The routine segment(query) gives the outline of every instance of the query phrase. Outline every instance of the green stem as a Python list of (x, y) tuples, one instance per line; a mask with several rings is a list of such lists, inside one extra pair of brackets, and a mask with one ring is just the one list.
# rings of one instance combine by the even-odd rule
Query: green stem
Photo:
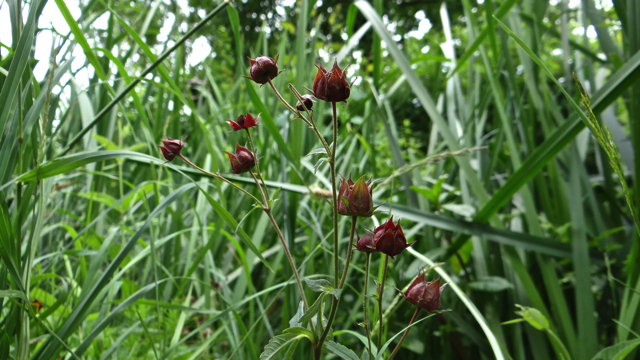
[(199, 167), (190, 161), (184, 156), (182, 154), (178, 154), (181, 159), (191, 166), (205, 174), (206, 174), (210, 176), (221, 180), (229, 184), (238, 190), (239, 190), (252, 198), (256, 203), (261, 204), (260, 200), (245, 190), (234, 183), (223, 177), (221, 175), (212, 173), (205, 170)]
[[(356, 225), (357, 221), (357, 216), (353, 216), (350, 234), (350, 238), (348, 248), (347, 256), (344, 269), (341, 278), (339, 282), (338, 289), (342, 289), (344, 285), (349, 268), (351, 260), (352, 251), (355, 232)], [(327, 336), (332, 324), (335, 319), (340, 298), (332, 297), (332, 305), (326, 328), (323, 332), (316, 346), (321, 347), (323, 343)]]
[(332, 189), (333, 211), (333, 237), (334, 259), (334, 287), (338, 287), (339, 276), (338, 239), (339, 236), (338, 231), (338, 208), (336, 176), (336, 166), (335, 162), (337, 139), (337, 131), (338, 125), (336, 103), (332, 102), (333, 116), (333, 146), (329, 162), (331, 175)]
[(274, 91), (277, 96), (286, 107), (295, 114), (299, 114), (299, 112), (286, 101), (277, 90), (272, 82), (270, 78), (268, 78), (268, 81), (271, 87)]
[(270, 200), (268, 189), (264, 181), (263, 177), (259, 168), (259, 161), (255, 146), (252, 140), (252, 138), (250, 134), (249, 129), (245, 129), (246, 132), (249, 140), (250, 145), (252, 149), (254, 155), (256, 166), (256, 172), (258, 177), (261, 181), (263, 185), (265, 194), (262, 195), (266, 195), (265, 206), (268, 206), (268, 200)]
[(368, 342), (369, 359), (372, 360), (372, 351), (371, 338), (368, 326), (368, 322), (367, 299), (368, 281), (370, 270), (370, 253), (366, 253), (366, 263), (365, 274), (364, 287), (363, 298), (364, 326)]
[(377, 348), (379, 353), (381, 345), (382, 341), (383, 323), (382, 305), (384, 290), (384, 286), (387, 273), (389, 256), (385, 254), (385, 258), (383, 270), (383, 276), (381, 281), (379, 294), (378, 297), (379, 322), (378, 337)]
[[(406, 329), (399, 342), (396, 346), (393, 351), (387, 359), (387, 360), (391, 360), (395, 355), (400, 348), (408, 333), (411, 329), (411, 327), (410, 327)], [(412, 325), (417, 317), (417, 316), (420, 311), (420, 307), (416, 307), (416, 309), (411, 320), (408, 325), (408, 326)]]
[[(315, 133), (325, 149), (329, 157), (331, 153), (329, 146), (324, 138), (320, 133), (316, 125), (311, 112), (305, 107), (306, 112), (309, 117), (309, 120), (305, 119), (300, 113), (301, 118), (309, 125)], [(292, 84), (289, 84), (289, 88), (303, 105), (304, 106), (302, 97)]]

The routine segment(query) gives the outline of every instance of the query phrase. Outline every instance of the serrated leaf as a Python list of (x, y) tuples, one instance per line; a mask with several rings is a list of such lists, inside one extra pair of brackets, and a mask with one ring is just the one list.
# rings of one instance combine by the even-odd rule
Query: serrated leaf
[(290, 319), (289, 323), (290, 327), (295, 327), (299, 326), (300, 321), (299, 321), (302, 316), (304, 315), (304, 305), (303, 301), (300, 301), (296, 314)]
[(627, 355), (637, 347), (640, 343), (640, 339), (636, 339), (634, 340), (624, 341), (611, 346), (605, 348), (596, 354), (592, 360), (621, 360), (625, 359)]
[(305, 157), (309, 157), (313, 155), (322, 154), (326, 155), (327, 153), (325, 148), (323, 147), (319, 148), (318, 148), (311, 151), (306, 155), (305, 156)]
[(303, 336), (307, 338), (314, 344), (315, 344), (316, 340), (315, 335), (312, 331), (306, 328), (298, 326), (295, 326), (284, 330), (283, 333), (287, 333), (298, 336)]
[(308, 279), (304, 279), (307, 284), (313, 291), (318, 292), (329, 292), (333, 290), (333, 286), (328, 280), (324, 279), (314, 280)]
[(499, 292), (513, 287), (513, 285), (505, 279), (501, 277), (495, 276), (486, 276), (479, 279), (475, 281), (471, 282), (467, 285), (470, 289), (478, 291), (491, 292)]
[(324, 297), (327, 293), (322, 293), (317, 299), (309, 308), (305, 313), (299, 320), (300, 323), (303, 323), (309, 321), (320, 311), (322, 302)]
[(263, 352), (260, 356), (259, 360), (265, 360), (278, 359), (277, 355), (283, 351), (288, 349), (290, 345), (296, 343), (303, 336), (298, 336), (291, 334), (286, 333), (273, 337), (265, 347)]
[(343, 345), (332, 341), (327, 341), (324, 345), (328, 351), (335, 355), (336, 355), (342, 359), (349, 360), (360, 360), (356, 353), (351, 350)]

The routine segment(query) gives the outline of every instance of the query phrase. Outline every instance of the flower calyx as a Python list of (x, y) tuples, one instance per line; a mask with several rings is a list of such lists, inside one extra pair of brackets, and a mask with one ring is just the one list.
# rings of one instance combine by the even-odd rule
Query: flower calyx
[(255, 83), (263, 85), (267, 83), (271, 80), (278, 76), (281, 71), (278, 70), (277, 62), (280, 55), (276, 55), (275, 59), (262, 55), (254, 59), (249, 58), (250, 62), (250, 77), (244, 76), (244, 78), (254, 81)]
[(426, 276), (423, 272), (415, 279), (403, 296), (408, 302), (421, 308), (422, 309), (432, 313), (438, 310), (440, 306), (440, 297), (443, 290), (447, 284), (440, 286), (440, 277), (430, 282), (426, 282)]
[(315, 101), (311, 95), (302, 95), (301, 97), (302, 101), (299, 100), (296, 104), (295, 108), (299, 111), (305, 111), (305, 106), (308, 111), (312, 111), (313, 103), (314, 105)]
[(161, 140), (164, 146), (158, 145), (161, 150), (163, 156), (168, 162), (172, 161), (175, 157), (179, 155), (181, 150), (185, 144), (183, 141), (176, 139), (172, 139), (165, 136), (165, 140)]
[(235, 154), (225, 152), (228, 156), (230, 161), (232, 170), (234, 174), (241, 174), (250, 171), (255, 165), (255, 159), (254, 155), (250, 150), (245, 147), (236, 144), (236, 149)]
[(356, 250), (370, 254), (371, 253), (379, 252), (375, 247), (371, 234), (367, 234), (361, 238), (358, 234), (356, 245), (355, 246)]
[(227, 121), (231, 127), (233, 131), (245, 130), (258, 125), (258, 121), (260, 120), (260, 114), (255, 118), (247, 112), (246, 116), (241, 114), (236, 120), (237, 121), (229, 120)]
[(346, 71), (348, 66), (343, 69), (339, 67), (336, 59), (330, 71), (326, 70), (319, 60), (316, 66), (319, 69), (314, 80), (312, 93), (317, 98), (329, 102), (344, 102), (346, 107), (346, 101), (350, 95), (350, 89), (352, 85), (346, 80)]
[(396, 224), (393, 223), (393, 215), (387, 222), (375, 228), (373, 237), (373, 241), (377, 250), (387, 255), (393, 259), (405, 249), (413, 245), (415, 242), (408, 244), (400, 225), (400, 221)]
[(354, 183), (352, 180), (350, 174), (349, 179), (342, 179), (338, 194), (338, 211), (339, 215), (366, 217), (371, 217), (376, 209), (373, 205), (372, 189), (373, 183), (371, 179), (365, 182), (365, 176), (363, 176)]

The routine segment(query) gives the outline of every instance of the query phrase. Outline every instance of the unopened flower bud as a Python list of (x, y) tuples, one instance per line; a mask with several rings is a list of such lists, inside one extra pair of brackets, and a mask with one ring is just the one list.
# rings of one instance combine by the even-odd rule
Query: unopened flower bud
[(351, 181), (351, 175), (348, 180), (342, 178), (338, 196), (338, 214), (349, 216), (371, 217), (375, 209), (373, 206), (372, 189), (372, 181), (370, 180), (366, 182), (363, 175), (355, 184), (352, 180)]
[(255, 161), (254, 154), (248, 149), (237, 144), (235, 154), (227, 152), (225, 153), (228, 155), (231, 165), (233, 173), (240, 174), (248, 171), (255, 166)]
[(400, 254), (403, 250), (413, 245), (415, 242), (408, 244), (402, 230), (398, 220), (397, 226), (393, 224), (393, 216), (385, 223), (380, 225), (374, 230), (373, 241), (377, 250), (389, 256), (393, 259), (396, 255)]
[(278, 76), (280, 72), (278, 70), (277, 61), (279, 56), (277, 55), (275, 59), (268, 57), (264, 56), (260, 56), (254, 60), (254, 59), (249, 58), (250, 62), (250, 77), (244, 76), (244, 77), (253, 81), (259, 84), (264, 84), (268, 83), (270, 79), (273, 79)]
[(346, 78), (346, 70), (348, 66), (342, 70), (338, 65), (336, 59), (330, 71), (327, 71), (319, 60), (317, 65), (318, 69), (313, 86), (313, 94), (316, 98), (330, 102), (345, 102), (349, 98), (351, 85)]
[(425, 274), (420, 274), (409, 287), (407, 291), (403, 295), (405, 299), (412, 304), (417, 306), (424, 310), (431, 312), (438, 310), (440, 303), (440, 297), (443, 290), (447, 284), (440, 286), (440, 278), (427, 283)]
[(169, 138), (165, 136), (166, 140), (162, 140), (164, 146), (159, 145), (162, 152), (163, 156), (167, 161), (171, 161), (178, 155), (179, 155), (181, 150), (185, 145), (183, 141)]
[(299, 101), (296, 103), (296, 109), (300, 111), (305, 111), (305, 106), (307, 110), (311, 111), (314, 103), (313, 97), (310, 95), (302, 95), (301, 97), (302, 101), (303, 102)]
[(371, 235), (367, 234), (361, 238), (360, 239), (359, 235), (356, 243), (356, 250), (361, 251), (366, 253), (370, 253), (379, 252), (375, 247), (373, 243), (373, 239)]
[(233, 131), (236, 131), (250, 128), (256, 126), (260, 118), (260, 114), (255, 119), (251, 114), (247, 113), (246, 115), (240, 115), (236, 121), (228, 120), (228, 122), (231, 127)]

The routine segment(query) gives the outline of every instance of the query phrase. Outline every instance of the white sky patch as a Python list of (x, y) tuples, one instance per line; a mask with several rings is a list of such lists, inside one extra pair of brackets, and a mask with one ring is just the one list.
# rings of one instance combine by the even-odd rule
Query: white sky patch
[(191, 66), (196, 66), (207, 58), (211, 53), (212, 49), (208, 41), (204, 36), (200, 36), (195, 40), (193, 44), (191, 53), (187, 57), (187, 63)]
[(175, 15), (172, 13), (168, 13), (165, 19), (157, 37), (158, 41), (160, 42), (164, 42), (168, 40), (168, 37), (174, 24), (175, 20)]
[(110, 15), (109, 11), (105, 12), (98, 18), (92, 23), (92, 28), (103, 30), (107, 30), (108, 28), (108, 20)]
[(177, 0), (177, 4), (183, 13), (184, 14), (189, 15), (190, 13), (190, 9), (189, 5), (188, 0)]
[[(595, 38), (597, 37), (597, 33), (595, 27), (591, 25), (587, 27), (587, 37), (590, 38)], [(578, 27), (574, 29), (573, 28), (572, 34), (579, 36), (585, 35), (584, 34), (584, 27)]]

